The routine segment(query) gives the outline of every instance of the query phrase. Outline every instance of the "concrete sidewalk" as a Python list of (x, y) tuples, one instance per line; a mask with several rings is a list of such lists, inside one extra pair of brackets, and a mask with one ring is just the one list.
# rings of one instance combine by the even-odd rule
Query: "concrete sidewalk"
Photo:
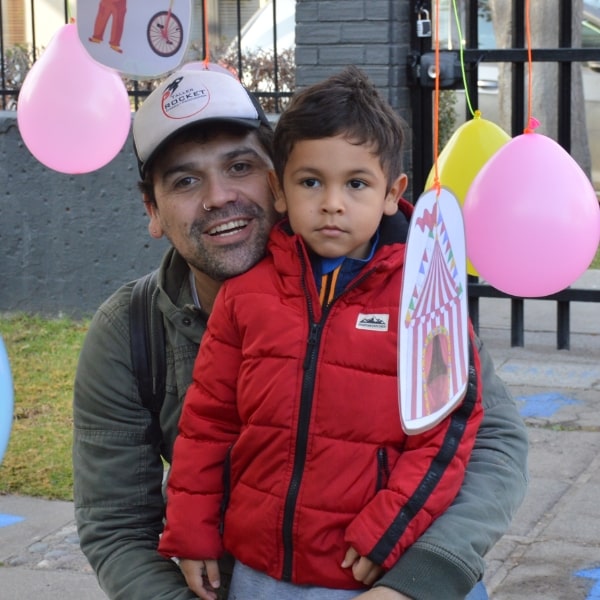
[[(527, 423), (530, 437), (530, 485), (528, 494), (509, 531), (488, 554), (485, 580), (491, 600), (600, 600), (600, 404), (600, 303), (573, 303), (571, 309), (571, 350), (556, 350), (556, 306), (554, 302), (535, 300), (525, 301), (525, 348), (510, 348), (510, 301), (503, 299), (481, 299), (480, 304), (480, 335), (491, 353), (500, 375), (509, 386)], [(45, 501), (26, 497), (0, 496), (0, 598), (22, 600), (39, 597), (45, 600), (101, 600), (105, 598), (78, 547), (71, 503)], [(573, 286), (600, 289), (600, 271), (590, 271)]]

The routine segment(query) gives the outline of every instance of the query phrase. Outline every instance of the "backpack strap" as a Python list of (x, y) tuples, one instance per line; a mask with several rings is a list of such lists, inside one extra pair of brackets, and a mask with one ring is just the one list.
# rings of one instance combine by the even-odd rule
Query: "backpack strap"
[(155, 298), (158, 292), (158, 269), (135, 281), (130, 300), (130, 332), (132, 365), (143, 406), (149, 409), (153, 414), (153, 422), (159, 414), (163, 403), (165, 393), (166, 365), (164, 335), (164, 327), (161, 314), (156, 308)]

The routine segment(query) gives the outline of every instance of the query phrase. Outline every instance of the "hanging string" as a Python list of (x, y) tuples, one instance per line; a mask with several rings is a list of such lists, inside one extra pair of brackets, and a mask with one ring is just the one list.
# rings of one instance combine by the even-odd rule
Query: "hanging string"
[(530, 2), (530, 0), (526, 0), (525, 7), (526, 42), (527, 44), (528, 66), (528, 93), (527, 116), (527, 125), (524, 130), (524, 133), (533, 133), (535, 129), (539, 126), (539, 122), (532, 117), (533, 77), (532, 45), (531, 38)]
[(440, 50), (439, 27), (439, 0), (435, 0), (434, 20), (435, 32), (434, 30), (435, 40), (435, 72), (436, 74), (434, 88), (433, 143), (434, 165), (434, 175), (433, 186), (436, 191), (436, 202), (441, 192), (441, 187), (439, 179), (438, 166), (439, 123), (439, 107), (440, 85)]
[(460, 62), (462, 78), (466, 101), (471, 115), (475, 116), (475, 111), (473, 110), (468, 88), (466, 78), (464, 55), (463, 37), (459, 15), (456, 0), (453, 0), (452, 4), (459, 40), (459, 50)]
[(208, 68), (208, 64), (210, 61), (210, 50), (209, 37), (208, 14), (208, 2), (204, 0), (203, 5), (203, 19), (204, 41), (204, 57), (203, 61), (205, 68)]

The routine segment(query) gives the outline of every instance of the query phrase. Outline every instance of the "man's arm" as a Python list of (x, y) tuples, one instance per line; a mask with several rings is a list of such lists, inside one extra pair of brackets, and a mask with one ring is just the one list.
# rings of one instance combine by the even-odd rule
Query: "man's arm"
[(395, 566), (378, 581), (373, 589), (358, 597), (365, 600), (430, 600), (434, 599), (463, 600), (484, 573), (484, 556), (507, 530), (514, 514), (524, 498), (527, 485), (527, 463), (528, 445), (526, 427), (507, 388), (496, 374), (492, 359), (478, 339), (482, 373), (484, 415), (461, 490), (451, 507), (434, 522), (418, 541), (405, 552)]
[(187, 587), (177, 565), (156, 553), (158, 539), (163, 527), (164, 506), (161, 488), (163, 475), (163, 466), (157, 443), (149, 436), (150, 413), (142, 406), (138, 396), (136, 382), (131, 369), (128, 315), (129, 294), (120, 291), (99, 310), (92, 322), (81, 352), (75, 381), (74, 396), (74, 438), (73, 455), (75, 512), (81, 546), (108, 597), (114, 600), (147, 600), (148, 596), (172, 600), (189, 600), (197, 598)]

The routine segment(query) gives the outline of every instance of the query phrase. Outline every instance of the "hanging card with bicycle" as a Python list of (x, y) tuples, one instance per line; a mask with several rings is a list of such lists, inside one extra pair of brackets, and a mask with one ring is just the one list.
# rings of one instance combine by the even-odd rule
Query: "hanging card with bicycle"
[(192, 19), (192, 0), (146, 0), (142, 2), (130, 0), (77, 0), (77, 21), (78, 37), (92, 58), (102, 64), (134, 78), (156, 78), (176, 68), (182, 62), (189, 42)]

